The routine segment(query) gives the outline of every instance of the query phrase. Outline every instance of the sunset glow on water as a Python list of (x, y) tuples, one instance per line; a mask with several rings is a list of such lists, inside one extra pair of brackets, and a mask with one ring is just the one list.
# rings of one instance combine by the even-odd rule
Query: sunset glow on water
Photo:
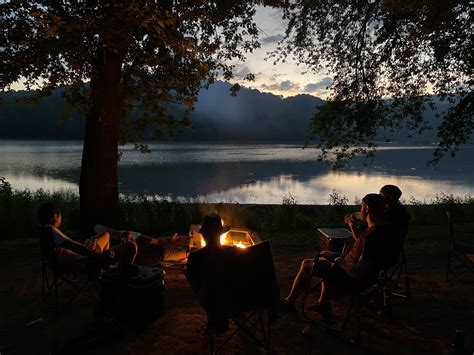
[[(303, 149), (297, 144), (249, 144), (245, 145), (225, 144), (161, 143), (149, 145), (153, 153), (145, 154), (134, 151), (129, 147), (125, 147), (119, 166), (120, 192), (124, 194), (136, 193), (184, 201), (195, 200), (199, 201), (268, 204), (281, 204), (284, 197), (292, 196), (298, 204), (329, 204), (329, 195), (334, 191), (348, 198), (350, 204), (370, 192), (376, 192), (385, 184), (399, 185), (407, 202), (412, 196), (420, 201), (433, 199), (436, 195), (442, 193), (460, 196), (474, 195), (474, 168), (470, 158), (474, 152), (474, 146), (464, 146), (457, 159), (447, 158), (434, 168), (425, 165), (430, 158), (434, 147), (428, 146), (383, 147), (378, 153), (374, 161), (364, 166), (362, 161), (356, 161), (343, 170), (333, 171), (325, 164), (318, 162), (315, 148)], [(24, 190), (71, 191), (78, 194), (78, 188), (82, 147), (81, 142), (35, 141), (0, 141), (0, 173), (15, 189)]]

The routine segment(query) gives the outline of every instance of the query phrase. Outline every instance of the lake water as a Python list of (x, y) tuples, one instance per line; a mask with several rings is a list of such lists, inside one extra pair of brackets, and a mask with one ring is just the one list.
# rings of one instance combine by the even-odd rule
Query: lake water
[[(405, 199), (429, 200), (441, 193), (463, 196), (467, 194), (474, 195), (474, 145), (464, 145), (455, 160), (448, 157), (435, 167), (425, 166), (433, 152), (434, 146), (388, 146), (380, 148), (374, 161), (365, 166), (360, 158), (343, 170), (333, 171), (325, 164), (317, 161), (317, 152), (314, 148), (302, 149), (300, 144), (213, 144), (173, 142), (173, 143), (150, 143), (151, 153), (145, 154), (134, 151), (130, 145), (123, 148), (123, 155), (119, 163), (119, 176), (120, 192), (124, 194), (137, 193), (179, 200), (197, 199), (202, 201), (271, 204), (281, 204), (284, 197), (293, 196), (298, 204), (327, 204), (331, 193), (335, 190), (338, 194), (346, 196), (351, 203), (370, 192), (377, 192), (385, 184), (395, 184), (401, 188)], [(68, 190), (78, 192), (82, 143), (75, 141), (18, 141), (0, 140), (0, 174), (16, 189), (29, 189), (33, 191), (40, 188), (50, 191)]]

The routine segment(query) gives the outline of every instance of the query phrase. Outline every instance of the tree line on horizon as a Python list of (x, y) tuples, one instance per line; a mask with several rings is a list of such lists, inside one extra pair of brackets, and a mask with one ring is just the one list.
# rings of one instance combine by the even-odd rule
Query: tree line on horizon
[[(242, 87), (236, 95), (230, 95), (231, 84), (218, 81), (207, 89), (201, 90), (194, 108), (190, 115), (190, 126), (178, 132), (173, 137), (164, 137), (164, 140), (183, 141), (282, 142), (299, 142), (304, 143), (309, 136), (310, 122), (315, 110), (326, 101), (314, 96), (303, 94), (285, 98), (276, 95)], [(15, 91), (1, 95), (4, 104), (0, 108), (0, 139), (40, 139), (63, 140), (83, 140), (85, 118), (78, 112), (65, 119), (59, 119), (66, 103), (62, 96), (62, 90), (56, 89), (52, 95), (44, 99), (39, 104), (17, 103), (30, 93), (23, 91)], [(403, 130), (391, 135), (392, 141), (404, 143), (409, 142), (423, 143), (436, 141), (435, 130), (426, 131), (421, 134), (409, 137), (410, 133)], [(437, 119), (434, 110), (426, 110), (424, 115), (427, 122), (433, 127), (437, 127)], [(174, 114), (177, 119), (183, 114), (184, 107), (175, 107)], [(144, 140), (153, 139), (151, 129), (143, 135)], [(438, 101), (439, 106), (444, 105)]]

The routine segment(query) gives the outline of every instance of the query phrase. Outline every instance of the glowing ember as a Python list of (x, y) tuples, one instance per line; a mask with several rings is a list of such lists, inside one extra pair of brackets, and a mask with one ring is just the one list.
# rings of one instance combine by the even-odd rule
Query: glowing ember
[(247, 248), (247, 246), (243, 245), (242, 242), (237, 242), (239, 243), (234, 243), (234, 247), (235, 246), (239, 248)]
[(222, 245), (226, 245), (226, 234), (228, 233), (223, 233), (222, 235), (221, 233), (220, 240), (220, 244)]

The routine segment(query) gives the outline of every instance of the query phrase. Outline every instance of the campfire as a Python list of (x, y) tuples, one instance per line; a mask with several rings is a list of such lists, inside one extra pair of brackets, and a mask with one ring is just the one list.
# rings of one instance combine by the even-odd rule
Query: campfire
[[(240, 248), (246, 248), (255, 244), (261, 242), (261, 240), (257, 233), (251, 230), (243, 228), (237, 228), (231, 227), (231, 229), (225, 233), (220, 236), (220, 241), (221, 245), (234, 246)], [(200, 249), (206, 245), (204, 240), (202, 236), (199, 232), (201, 225), (193, 224), (190, 226), (189, 237), (189, 245), (190, 249)]]

